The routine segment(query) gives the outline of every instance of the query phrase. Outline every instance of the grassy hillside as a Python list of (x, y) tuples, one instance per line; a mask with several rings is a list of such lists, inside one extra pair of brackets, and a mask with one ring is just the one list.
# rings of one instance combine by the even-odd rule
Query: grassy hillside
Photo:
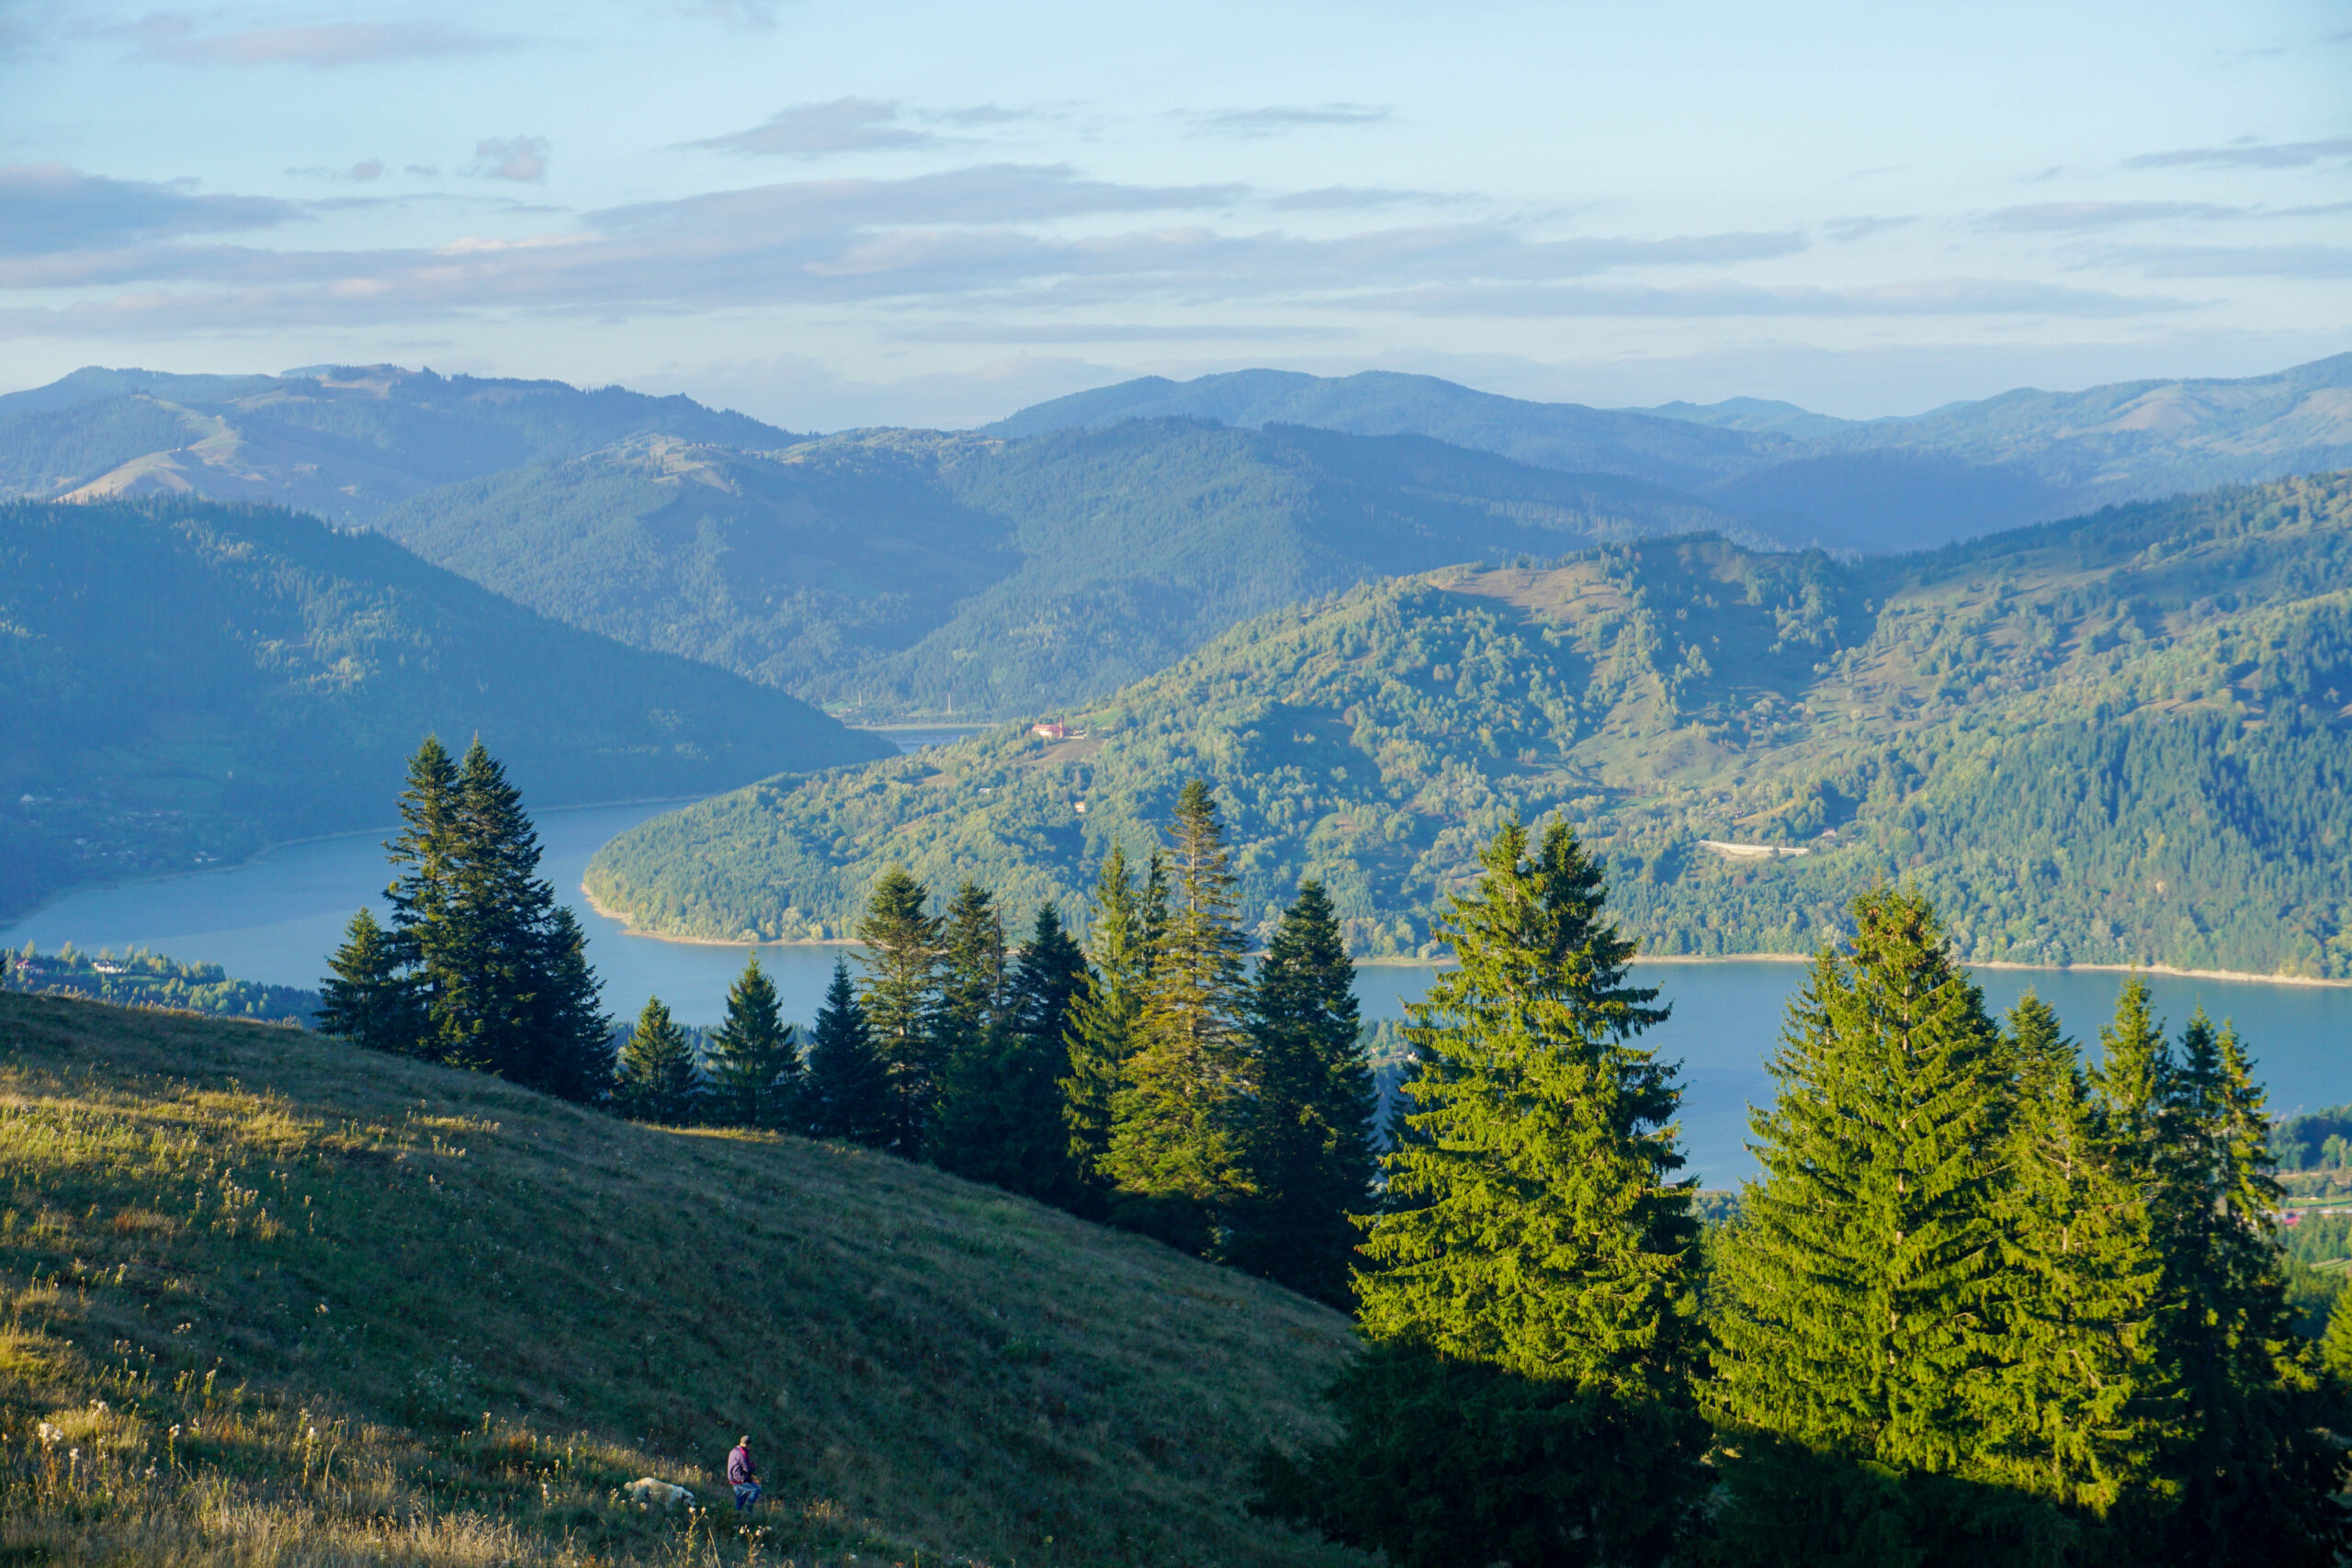
[(0, 496), (98, 498), (195, 493), (220, 499), (275, 502), (347, 521), (361, 520), (400, 499), (457, 479), (578, 454), (628, 437), (652, 434), (753, 446), (786, 444), (787, 434), (741, 415), (710, 410), (682, 397), (654, 398), (616, 388), (583, 390), (559, 382), (452, 377), (380, 367), (323, 367), (282, 377), (179, 376), (89, 367), (45, 387), (0, 397)]
[(179, 868), (281, 839), (381, 822), (408, 753), (429, 729), (458, 743), (481, 733), (536, 805), (707, 793), (775, 773), (863, 761), (892, 750), (783, 694), (705, 665), (637, 650), (541, 618), (384, 541), (272, 508), (179, 501), (0, 505), (0, 914), (71, 881)]
[(376, 525), (422, 555), (548, 615), (648, 648), (700, 658), (865, 716), (1006, 714), (1097, 698), (1170, 663), (1241, 619), (1374, 576), (1701, 527), (1738, 528), (1737, 520), (1639, 480), (1555, 473), (1418, 437), (1369, 438), (1302, 429), (1249, 431), (1160, 421), (1013, 442), (899, 432), (835, 438), (763, 456), (652, 441), (431, 492), (386, 513)]
[(888, 1156), (770, 1136), (662, 1132), (618, 1122), (484, 1078), (357, 1053), (293, 1030), (125, 1012), (93, 1003), (0, 995), (0, 1561), (540, 1563), (744, 1562), (731, 1516), (646, 1517), (615, 1500), (615, 1489), (647, 1472), (717, 1498), (726, 1447), (749, 1430), (772, 1486), (759, 1562), (1333, 1564), (1360, 1560), (1246, 1519), (1238, 1503), (1246, 1455), (1273, 1435), (1322, 1430), (1315, 1393), (1346, 1348), (1341, 1318), (1272, 1287)]
[[(1376, 585), (1257, 620), (1074, 720), (1087, 738), (1046, 744), (1019, 728), (816, 780), (768, 782), (642, 824), (605, 848), (587, 875), (597, 898), (650, 928), (708, 936), (787, 938), (839, 930), (883, 868), (901, 861), (936, 886), (976, 875), (1020, 908), (1050, 897), (1073, 911), (1111, 840), (1141, 849), (1186, 777), (1213, 779), (1227, 805), (1245, 910), (1269, 915), (1307, 873), (1329, 880), (1360, 953), (1430, 954), (1431, 912), (1505, 815), (1563, 812), (1611, 857), (1613, 908), (1655, 953), (1804, 952), (1836, 928), (1849, 896), (1880, 876), (1914, 878), (1929, 891), (1971, 960), (2141, 963), (2352, 976), (2352, 899), (2339, 871), (2352, 819), (2352, 476), (2338, 475), (2111, 511), (1925, 555), (1842, 565), (1819, 554), (1757, 555), (1712, 538), (1630, 542), (1534, 570), (1459, 570)], [(1755, 846), (1731, 859), (1702, 840)]]
[(1177, 414), (1249, 426), (1284, 422), (1366, 434), (1414, 433), (1552, 468), (1630, 474), (1683, 488), (1770, 534), (1831, 548), (1897, 553), (2119, 502), (2352, 466), (2352, 355), (2340, 355), (2260, 378), (2136, 381), (2057, 394), (2025, 389), (1910, 417), (1846, 422), (1755, 399), (1644, 410), (1604, 410), (1497, 397), (1430, 377), (1367, 373), (1335, 378), (1256, 369), (1176, 382), (1151, 377), (1038, 404), (989, 428), (1018, 435)]

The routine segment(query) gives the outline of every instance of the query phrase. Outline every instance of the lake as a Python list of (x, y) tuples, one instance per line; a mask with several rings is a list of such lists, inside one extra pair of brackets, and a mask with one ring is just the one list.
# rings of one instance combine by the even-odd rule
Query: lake
[[(0, 945), (52, 952), (69, 941), (85, 951), (144, 946), (183, 961), (218, 963), (232, 975), (256, 981), (315, 987), (353, 910), (379, 895), (390, 873), (380, 847), (389, 829), (282, 846), (240, 866), (74, 895), (0, 931)], [(1640, 979), (1660, 987), (1673, 1017), (1645, 1038), (1683, 1063), (1687, 1091), (1681, 1126), (1693, 1170), (1710, 1185), (1726, 1185), (1754, 1171), (1747, 1148), (1747, 1107), (1770, 1092), (1761, 1062), (1773, 1047), (1786, 1001), (1804, 977), (1797, 963), (1748, 960), (1702, 964), (1662, 962), (1640, 965)], [(548, 810), (537, 818), (546, 852), (542, 870), (582, 916), (609, 1009), (628, 1017), (658, 993), (684, 1022), (717, 1022), (745, 953), (743, 947), (676, 943), (632, 935), (587, 907), (576, 893), (589, 858), (609, 838), (675, 802)], [(2275, 1113), (2289, 1114), (2352, 1100), (2352, 989), (2157, 976), (2149, 978), (2159, 1010), (2177, 1028), (2199, 1004), (2217, 1019), (2233, 1019), (2254, 1053)], [(2086, 971), (1980, 970), (1977, 976), (1995, 1010), (2006, 1010), (2030, 987), (2052, 1003), (2074, 1036), (2094, 1043), (2123, 976)], [(790, 1018), (810, 1017), (842, 947), (769, 946), (759, 950)], [(1378, 964), (1360, 971), (1359, 990), (1367, 1018), (1395, 1018), (1427, 987), (1431, 969)]]

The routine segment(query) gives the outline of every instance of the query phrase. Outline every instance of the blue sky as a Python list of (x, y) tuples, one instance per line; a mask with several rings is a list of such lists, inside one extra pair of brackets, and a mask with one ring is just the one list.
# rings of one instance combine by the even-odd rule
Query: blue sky
[(85, 363), (216, 371), (377, 361), (681, 391), (802, 428), (985, 420), (1037, 399), (1126, 377), (1267, 366), (1424, 370), (1513, 395), (1616, 404), (1767, 395), (1847, 415), (1906, 412), (2021, 384), (2066, 387), (2147, 376), (2251, 374), (2352, 348), (2352, 3), (1888, 5), (1348, 3), (953, 6), (880, 0), (582, 0), (574, 4), (153, 6), (0, 2), (0, 390), (38, 384)]

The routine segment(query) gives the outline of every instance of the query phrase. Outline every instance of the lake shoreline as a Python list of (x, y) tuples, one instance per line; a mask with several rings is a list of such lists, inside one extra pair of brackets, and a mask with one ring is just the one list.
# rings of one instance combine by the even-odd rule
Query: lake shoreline
[[(2352, 980), (2150, 964), (2034, 964), (2003, 961), (1959, 961), (1963, 968), (2056, 974), (2085, 973), (2132, 974), (2318, 988), (2352, 988)], [(821, 947), (858, 945), (854, 938), (757, 942), (677, 935), (639, 927), (627, 912), (605, 907), (582, 883), (577, 892), (596, 913), (621, 925), (626, 934), (639, 939), (681, 945), (731, 947)], [(1814, 962), (1811, 953), (1755, 953), (1722, 954), (1641, 954), (1634, 961), (1637, 965), (1702, 965), (1758, 963), (1804, 964)], [(1453, 960), (1381, 956), (1356, 959), (1357, 968), (1453, 968)]]
[[(268, 841), (237, 861), (222, 860), (199, 866), (143, 875), (93, 879), (51, 890), (23, 909), (0, 915), (0, 926), (13, 926), (37, 918), (62, 901), (85, 894), (170, 883), (245, 869), (266, 861), (280, 851), (338, 840), (397, 834), (403, 826), (397, 821), (375, 826)], [(691, 804), (709, 797), (699, 795), (681, 795), (576, 803), (541, 808), (539, 815), (641, 805)]]

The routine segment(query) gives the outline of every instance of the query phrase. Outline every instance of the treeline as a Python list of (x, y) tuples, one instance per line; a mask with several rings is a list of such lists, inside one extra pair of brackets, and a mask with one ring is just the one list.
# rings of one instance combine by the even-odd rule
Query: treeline
[(232, 978), (220, 965), (181, 963), (142, 948), (132, 948), (119, 958), (107, 949), (93, 956), (67, 943), (56, 953), (43, 956), (29, 941), (18, 953), (0, 952), (0, 983), (23, 991), (85, 997), (120, 1006), (157, 1008), (260, 1021), (311, 1024), (321, 1001), (318, 992)]
[(775, 997), (754, 959), (734, 988), (698, 1083), (687, 1041), (658, 999), (650, 1002), (622, 1055), (617, 1101), (632, 1113), (661, 1121), (747, 1123), (865, 1144), (1128, 1228), (1343, 1303), (1356, 1235), (1351, 1219), (1373, 1187), (1374, 1077), (1362, 1051), (1352, 972), (1328, 896), (1317, 883), (1302, 886), (1253, 971), (1233, 903), (1233, 878), (1214, 798), (1197, 783), (1179, 796), (1167, 847), (1138, 872), (1116, 848), (1099, 870), (1091, 942), (1081, 949), (1052, 904), (1038, 908), (1025, 941), (1010, 946), (1000, 905), (985, 888), (967, 881), (936, 910), (930, 891), (899, 867), (883, 876), (858, 923), (860, 980), (840, 961), (805, 1048), (777, 1018)]
[(755, 1127), (865, 1144), (1154, 1236), (1344, 1303), (1360, 1212), (1374, 1183), (1374, 1076), (1364, 1056), (1351, 962), (1332, 905), (1319, 883), (1304, 883), (1252, 968), (1216, 800), (1198, 782), (1179, 795), (1167, 848), (1136, 869), (1117, 849), (1100, 866), (1090, 944), (1081, 949), (1049, 903), (1014, 945), (992, 894), (967, 881), (937, 910), (929, 890), (901, 868), (884, 875), (857, 924), (859, 978), (841, 960), (808, 1036), (782, 1019), (775, 987), (752, 957), (703, 1050), (655, 997), (616, 1050), (577, 921), (537, 877), (536, 835), (502, 769), (477, 740), (460, 762), (429, 738), (411, 761), (387, 926), (361, 909), (331, 963), (319, 1026), (363, 1045), (480, 1070), (653, 1122)]
[(1854, 900), (1848, 940), (1818, 955), (1770, 1064), (1776, 1096), (1752, 1121), (1761, 1168), (1732, 1219), (1703, 1238), (1671, 1132), (1680, 1086), (1636, 1037), (1664, 1016), (1654, 992), (1625, 984), (1634, 948), (1605, 917), (1602, 867), (1558, 824), (1536, 843), (1511, 823), (1483, 852), (1483, 878), (1443, 918), (1461, 964), (1408, 1010), (1415, 1063), (1355, 1281), (1364, 1348), (1331, 1392), (1344, 1430), (1329, 1445), (1263, 1458), (1257, 1507), (1385, 1554), (1402, 1568), (1511, 1564), (2333, 1564), (2352, 1539), (2352, 1518), (2338, 1503), (2352, 1415), (2352, 1307), (2337, 1312), (2317, 1347), (2292, 1331), (2263, 1101), (2242, 1042), (2199, 1016), (2169, 1040), (2131, 982), (2092, 1068), (2033, 997), (1996, 1021), (1923, 896), (1882, 886)]

